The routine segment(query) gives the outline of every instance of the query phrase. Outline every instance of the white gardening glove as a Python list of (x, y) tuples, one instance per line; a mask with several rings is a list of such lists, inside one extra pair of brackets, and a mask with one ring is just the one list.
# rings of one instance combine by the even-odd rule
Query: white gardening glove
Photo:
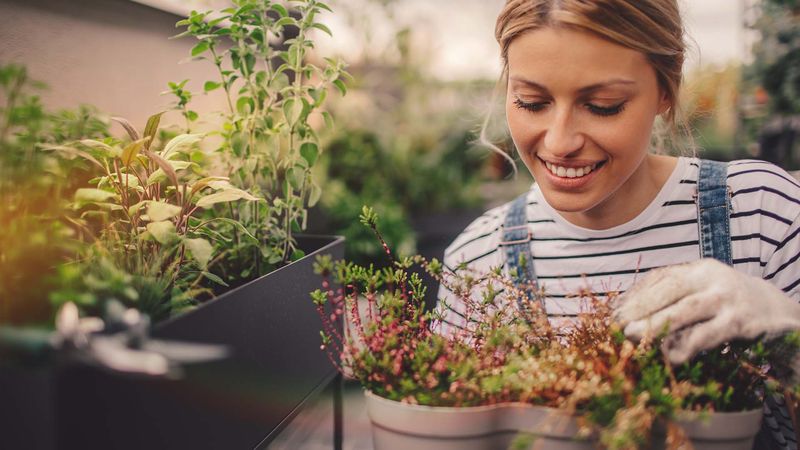
[(742, 273), (714, 259), (707, 258), (690, 263), (666, 267), (652, 271), (623, 295), (615, 305), (615, 319), (624, 326), (624, 334), (632, 339), (639, 340), (646, 336), (654, 336), (668, 326), (669, 331), (664, 343), (665, 352), (673, 364), (683, 363), (702, 350), (710, 349), (736, 338), (751, 339), (764, 334), (767, 338), (774, 337), (786, 332), (800, 329), (800, 306), (768, 281)]

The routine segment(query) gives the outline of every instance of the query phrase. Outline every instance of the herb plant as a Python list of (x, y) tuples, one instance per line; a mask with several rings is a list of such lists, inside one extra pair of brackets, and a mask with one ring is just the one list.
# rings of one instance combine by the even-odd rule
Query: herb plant
[[(233, 241), (225, 245), (217, 273), (231, 284), (238, 284), (266, 273), (303, 255), (296, 242), (294, 235), (307, 227), (307, 208), (316, 204), (321, 195), (321, 187), (312, 179), (311, 171), (320, 153), (317, 131), (311, 124), (316, 116), (329, 127), (333, 124), (330, 114), (322, 109), (330, 87), (336, 87), (342, 94), (346, 92), (343, 63), (327, 58), (320, 62), (312, 62), (308, 52), (315, 46), (310, 33), (314, 29), (330, 34), (330, 30), (316, 19), (319, 13), (330, 10), (326, 4), (317, 0), (294, 0), (287, 2), (264, 0), (235, 0), (232, 7), (216, 12), (192, 12), (188, 18), (176, 24), (187, 29), (177, 36), (192, 36), (198, 41), (192, 50), (192, 57), (209, 61), (216, 67), (219, 78), (204, 82), (204, 92), (223, 90), (228, 109), (222, 113), (222, 123), (216, 134), (222, 138), (217, 153), (232, 184), (259, 200), (245, 203), (221, 205), (208, 214), (215, 217), (225, 217), (243, 225), (243, 229), (230, 223), (220, 222), (213, 224), (217, 233), (233, 236)], [(193, 120), (183, 82), (171, 87), (188, 122)], [(280, 41), (284, 48), (275, 48)]]
[[(124, 119), (119, 119), (131, 139), (123, 142), (112, 138), (101, 140), (86, 139), (67, 145), (52, 146), (53, 150), (89, 161), (100, 175), (91, 181), (96, 187), (76, 189), (71, 206), (76, 213), (71, 221), (78, 231), (80, 240), (94, 242), (75, 262), (77, 268), (63, 267), (62, 272), (68, 280), (74, 281), (70, 274), (80, 273), (82, 281), (52, 295), (55, 302), (77, 301), (83, 306), (102, 306), (97, 296), (116, 298), (139, 308), (158, 321), (207, 293), (200, 281), (204, 279), (221, 284), (225, 283), (207, 270), (215, 255), (213, 242), (226, 240), (211, 227), (213, 223), (221, 221), (245, 231), (241, 225), (228, 218), (200, 218), (200, 212), (212, 208), (218, 203), (239, 201), (254, 202), (259, 199), (231, 185), (225, 177), (210, 176), (198, 162), (203, 160), (203, 152), (196, 146), (203, 136), (199, 134), (185, 134), (176, 136), (158, 148), (154, 142), (158, 132), (161, 114), (156, 114), (149, 119), (142, 134)], [(139, 299), (140, 293), (150, 298)], [(115, 289), (113, 280), (120, 280)]]

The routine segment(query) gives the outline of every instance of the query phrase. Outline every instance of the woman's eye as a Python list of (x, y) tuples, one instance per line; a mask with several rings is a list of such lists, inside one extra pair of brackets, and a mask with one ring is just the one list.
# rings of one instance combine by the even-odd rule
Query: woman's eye
[(527, 110), (533, 112), (538, 112), (543, 110), (547, 106), (548, 102), (525, 102), (518, 98), (513, 102), (518, 108)]
[(622, 102), (618, 104), (613, 106), (601, 106), (590, 103), (586, 103), (586, 108), (592, 113), (601, 116), (611, 116), (616, 115), (623, 111), (625, 106), (626, 102)]

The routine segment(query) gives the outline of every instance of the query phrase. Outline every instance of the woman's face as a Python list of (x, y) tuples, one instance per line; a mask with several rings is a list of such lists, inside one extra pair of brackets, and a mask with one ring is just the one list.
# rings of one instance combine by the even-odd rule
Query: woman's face
[(549, 204), (570, 219), (569, 214), (580, 215), (615, 214), (619, 207), (624, 206), (644, 178), (642, 163), (647, 152), (655, 116), (668, 106), (660, 91), (655, 72), (644, 54), (615, 44), (590, 34), (565, 28), (544, 28), (523, 34), (512, 41), (508, 50), (508, 86), (506, 106), (507, 119), (513, 140), (524, 162), (536, 180)]

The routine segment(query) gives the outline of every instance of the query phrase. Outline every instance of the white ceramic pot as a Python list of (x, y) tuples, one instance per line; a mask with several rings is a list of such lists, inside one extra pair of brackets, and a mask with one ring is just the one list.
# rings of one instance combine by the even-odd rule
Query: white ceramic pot
[[(759, 431), (762, 419), (763, 411), (760, 409), (748, 411), (729, 413), (710, 413), (705, 416), (697, 413), (684, 413), (677, 419), (677, 423), (681, 426), (692, 444), (695, 450), (751, 450), (756, 435)], [(654, 431), (654, 449), (665, 449), (663, 435), (663, 428), (657, 427)]]
[[(578, 438), (578, 428), (574, 417), (557, 409), (517, 403), (470, 407), (437, 407), (414, 405), (389, 400), (365, 391), (367, 409), (372, 425), (375, 450), (482, 450), (505, 449), (523, 433), (533, 436), (530, 450), (587, 450), (596, 448), (594, 440)], [(754, 439), (759, 430), (762, 417), (761, 409), (734, 413), (711, 413), (705, 416), (695, 413), (682, 413), (677, 422), (684, 430), (695, 450), (751, 450)], [(665, 433), (663, 427), (656, 426), (653, 434), (652, 449), (664, 450)]]
[(437, 407), (412, 405), (385, 399), (366, 391), (367, 411), (372, 423), (374, 445), (376, 450), (484, 450), (505, 449), (522, 433), (533, 435), (531, 449), (562, 450), (587, 450), (595, 448), (592, 441), (577, 438), (578, 428), (573, 416), (555, 409), (515, 403), (488, 406), (466, 407)]

